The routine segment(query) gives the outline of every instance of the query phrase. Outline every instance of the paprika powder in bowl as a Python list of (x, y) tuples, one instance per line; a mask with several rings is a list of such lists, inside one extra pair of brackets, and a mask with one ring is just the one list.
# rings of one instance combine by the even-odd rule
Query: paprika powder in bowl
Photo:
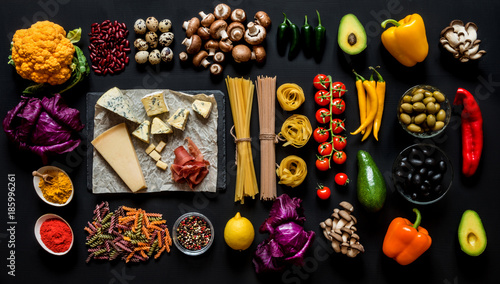
[(399, 122), (405, 131), (414, 137), (424, 139), (436, 136), (443, 132), (446, 127), (449, 123), (451, 115), (451, 106), (449, 101), (445, 95), (437, 88), (429, 85), (416, 85), (405, 92), (399, 101), (397, 113)]
[(70, 251), (73, 245), (74, 239), (73, 231), (68, 223), (61, 217), (55, 214), (44, 214), (36, 221), (34, 230), (35, 236), (41, 247), (45, 249), (48, 252), (54, 255), (63, 255)]
[[(39, 197), (45, 202), (53, 206), (60, 207), (67, 205), (72, 200), (74, 193), (74, 188), (71, 180), (68, 174), (60, 168), (53, 166), (44, 166), (33, 173), (33, 182), (35, 190)], [(37, 175), (37, 172), (42, 175), (49, 175), (44, 178)]]

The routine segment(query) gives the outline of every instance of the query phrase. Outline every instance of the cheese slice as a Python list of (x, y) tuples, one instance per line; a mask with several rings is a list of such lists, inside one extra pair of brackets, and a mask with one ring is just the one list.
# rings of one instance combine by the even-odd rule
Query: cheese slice
[(149, 143), (149, 132), (150, 122), (147, 120), (146, 120), (140, 124), (138, 128), (134, 131), (133, 131), (132, 135), (136, 137), (140, 140), (146, 143)]
[(179, 108), (168, 120), (167, 122), (172, 126), (183, 131), (184, 131), (187, 121), (189, 114), (190, 113), (188, 109), (184, 108)]
[(148, 116), (152, 116), (167, 112), (169, 111), (169, 110), (164, 97), (164, 93), (161, 91), (159, 92), (155, 92), (147, 95), (140, 100), (143, 104), (145, 109)]
[(206, 118), (210, 115), (212, 107), (212, 103), (210, 102), (198, 100), (195, 100), (192, 104), (192, 108), (195, 112), (199, 114), (204, 118)]
[(127, 99), (123, 94), (119, 88), (115, 87), (105, 92), (98, 100), (96, 104), (118, 115), (123, 117), (128, 120), (139, 124), (140, 122), (132, 111), (132, 109)]
[(153, 120), (151, 129), (151, 133), (154, 134), (166, 134), (173, 133), (173, 131), (170, 126), (160, 119), (161, 118), (155, 117)]
[(91, 143), (129, 188), (132, 192), (136, 192), (147, 187), (146, 183), (140, 164), (125, 123), (121, 123), (109, 129), (94, 139)]

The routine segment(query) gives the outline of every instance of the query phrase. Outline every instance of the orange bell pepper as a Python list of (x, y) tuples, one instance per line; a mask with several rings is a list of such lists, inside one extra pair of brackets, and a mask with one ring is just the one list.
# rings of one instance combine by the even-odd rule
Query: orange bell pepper
[(413, 211), (417, 216), (415, 223), (413, 225), (409, 220), (400, 217), (396, 218), (391, 222), (383, 242), (383, 251), (385, 255), (396, 260), (401, 265), (407, 265), (413, 262), (427, 250), (431, 247), (432, 240), (427, 230), (419, 226), (421, 221), (421, 215), (418, 209), (414, 208)]

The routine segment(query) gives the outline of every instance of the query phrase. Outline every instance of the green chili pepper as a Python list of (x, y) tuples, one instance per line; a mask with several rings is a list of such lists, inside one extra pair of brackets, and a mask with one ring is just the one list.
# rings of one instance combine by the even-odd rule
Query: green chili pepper
[(305, 15), (305, 20), (304, 24), (301, 29), (302, 45), (304, 52), (306, 56), (310, 56), (312, 53), (314, 45), (313, 32), (314, 34), (314, 28), (310, 25), (308, 23), (307, 15)]
[(316, 55), (321, 56), (323, 53), (325, 43), (326, 29), (325, 27), (321, 25), (321, 20), (319, 12), (316, 10), (318, 18), (318, 26), (315, 27), (315, 51)]
[(298, 54), (300, 50), (300, 31), (299, 27), (295, 24), (294, 24), (288, 19), (287, 19), (290, 29), (290, 47), (288, 55), (288, 58), (291, 59), (295, 58)]
[(285, 54), (287, 45), (289, 40), (289, 35), (290, 31), (289, 26), (287, 20), (288, 20), (285, 13), (283, 13), (284, 17), (284, 18), (283, 22), (279, 25), (277, 33), (277, 43), (278, 53), (282, 56)]

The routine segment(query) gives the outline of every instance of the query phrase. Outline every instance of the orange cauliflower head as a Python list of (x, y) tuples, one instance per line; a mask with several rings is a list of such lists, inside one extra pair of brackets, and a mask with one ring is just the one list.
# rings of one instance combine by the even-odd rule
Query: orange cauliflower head
[(17, 73), (22, 77), (33, 81), (37, 83), (47, 83), (51, 85), (58, 85), (64, 83), (70, 78), (72, 71), (70, 67), (75, 49), (72, 43), (67, 39), (65, 30), (59, 25), (49, 21), (41, 21), (34, 24), (28, 29), (17, 30), (13, 37), (12, 54), (12, 60), (14, 61)]

